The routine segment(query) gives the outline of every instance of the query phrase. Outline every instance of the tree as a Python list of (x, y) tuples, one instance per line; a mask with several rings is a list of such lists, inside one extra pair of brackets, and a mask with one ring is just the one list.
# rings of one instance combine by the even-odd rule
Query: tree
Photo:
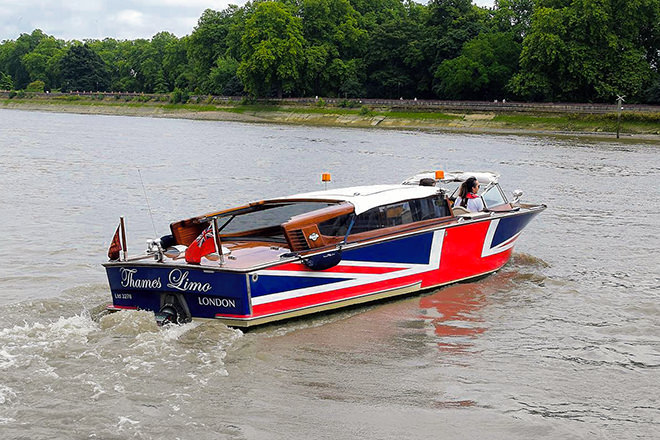
[(302, 0), (300, 10), (303, 20), (303, 37), (307, 43), (305, 49), (305, 64), (303, 80), (303, 91), (316, 95), (331, 96), (337, 94), (339, 85), (345, 82), (349, 71), (344, 67), (353, 60), (361, 57), (364, 51), (367, 33), (359, 27), (359, 14), (353, 8), (348, 0)]
[(219, 57), (216, 63), (216, 67), (212, 68), (209, 78), (210, 93), (216, 95), (224, 95), (233, 96), (240, 95), (243, 89), (244, 88), (237, 75), (239, 65), (238, 61), (230, 57)]
[(428, 67), (426, 54), (424, 50), (425, 26), (428, 20), (427, 8), (414, 2), (409, 2), (399, 8), (390, 10), (390, 14), (383, 16), (383, 20), (375, 25), (370, 33), (368, 45), (369, 49), (365, 55), (367, 74), (366, 86), (368, 96), (396, 98), (402, 97), (427, 96), (430, 90), (431, 76)]
[(535, 0), (495, 0), (493, 15), (494, 31), (501, 32), (512, 32), (516, 41), (521, 43), (526, 35), (529, 31), (531, 24), (531, 19), (534, 9)]
[(212, 69), (216, 66), (218, 59), (228, 55), (230, 42), (228, 38), (237, 16), (239, 16), (237, 6), (231, 5), (226, 9), (219, 12), (208, 9), (204, 11), (187, 42), (187, 55), (191, 64), (193, 79), (193, 88), (198, 88), (204, 92), (208, 92), (211, 85), (209, 76)]
[(23, 63), (23, 57), (31, 52), (43, 39), (48, 37), (40, 30), (36, 29), (30, 34), (21, 34), (16, 41), (10, 42), (3, 44), (3, 50), (0, 54), (0, 63), (3, 67), (1, 69), (13, 78), (14, 87), (17, 89), (24, 89), (30, 81), (30, 74)]
[(247, 92), (253, 96), (267, 96), (274, 89), (278, 98), (282, 97), (283, 92), (290, 93), (294, 88), (301, 75), (300, 70), (303, 65), (303, 53), (304, 40), (302, 32), (302, 20), (298, 17), (294, 17), (290, 10), (278, 2), (264, 2), (258, 4), (253, 13), (247, 18), (241, 43), (241, 52), (242, 58), (238, 70), (238, 75), (241, 79)]
[(631, 100), (639, 99), (644, 89), (651, 82), (658, 57), (660, 32), (659, 0), (572, 0), (539, 0), (532, 18), (532, 26), (524, 41), (520, 61), (521, 71), (511, 80), (510, 89), (525, 99), (600, 101), (610, 102), (619, 94), (626, 94)]
[(72, 90), (89, 91), (103, 91), (107, 90), (110, 84), (110, 76), (106, 66), (101, 57), (89, 48), (87, 44), (76, 44), (70, 48), (61, 61), (61, 69), (63, 84), (63, 90), (68, 91)]
[(505, 87), (517, 69), (519, 56), (521, 51), (521, 45), (515, 41), (515, 35), (511, 32), (498, 32), (494, 33), (484, 33), (466, 43), (459, 57), (444, 61), (435, 72), (436, 84), (435, 91), (441, 98), (456, 99), (491, 99), (505, 96)]
[(32, 51), (22, 56), (21, 61), (29, 76), (32, 81), (38, 80), (43, 81), (47, 89), (59, 88), (61, 82), (60, 69), (60, 61), (65, 52), (65, 43), (52, 37), (44, 37)]
[(471, 0), (430, 0), (429, 5), (429, 17), (427, 29), (429, 33), (427, 44), (432, 56), (431, 60), (433, 69), (443, 61), (457, 57), (465, 43), (478, 35), (485, 27), (488, 15), (485, 11), (473, 5)]
[(11, 76), (3, 72), (0, 72), (0, 90), (14, 90), (13, 80), (12, 80)]

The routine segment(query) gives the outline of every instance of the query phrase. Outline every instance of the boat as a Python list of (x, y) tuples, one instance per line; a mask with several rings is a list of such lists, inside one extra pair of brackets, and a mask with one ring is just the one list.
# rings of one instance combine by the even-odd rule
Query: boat
[[(170, 223), (170, 234), (149, 241), (145, 252), (132, 256), (127, 255), (123, 216), (114, 237), (105, 267), (112, 296), (110, 311), (137, 310), (153, 311), (159, 324), (188, 322), (193, 319), (215, 319), (233, 327), (246, 328), (271, 322), (419, 292), (491, 274), (504, 266), (511, 256), (516, 241), (528, 223), (547, 206), (520, 202), (522, 191), (515, 191), (510, 200), (500, 186), (498, 174), (493, 172), (427, 171), (412, 176), (401, 183), (327, 189), (263, 200)], [(478, 194), (484, 203), (484, 211), (472, 212), (453, 205), (460, 183), (472, 176), (476, 177), (482, 186)], [(324, 174), (326, 185), (331, 176)]]

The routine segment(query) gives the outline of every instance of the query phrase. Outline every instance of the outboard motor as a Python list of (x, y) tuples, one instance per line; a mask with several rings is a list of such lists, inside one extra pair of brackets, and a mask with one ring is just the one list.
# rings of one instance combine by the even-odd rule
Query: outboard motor
[(172, 323), (175, 324), (183, 324), (191, 321), (191, 314), (188, 308), (185, 300), (181, 294), (170, 293), (161, 295), (161, 305), (159, 311), (155, 313), (156, 321), (160, 326)]

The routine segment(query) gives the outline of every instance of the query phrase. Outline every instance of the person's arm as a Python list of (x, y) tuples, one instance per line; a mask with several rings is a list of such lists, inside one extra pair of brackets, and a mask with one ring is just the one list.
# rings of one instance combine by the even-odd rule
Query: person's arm
[(477, 204), (479, 209), (476, 210), (479, 211), (485, 211), (485, 205), (481, 196), (476, 199), (475, 200), (476, 204)]

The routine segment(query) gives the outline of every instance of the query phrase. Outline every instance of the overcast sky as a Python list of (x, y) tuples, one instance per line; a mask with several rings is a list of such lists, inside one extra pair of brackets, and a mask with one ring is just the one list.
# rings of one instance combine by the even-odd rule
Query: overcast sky
[[(102, 39), (107, 37), (133, 40), (139, 38), (149, 38), (161, 31), (168, 31), (180, 37), (191, 33), (203, 11), (208, 8), (216, 10), (223, 10), (230, 4), (243, 5), (247, 0), (86, 0), (79, 1), (55, 0), (0, 0), (0, 41), (14, 40), (23, 33), (30, 33), (35, 29), (40, 29), (46, 34), (62, 40)], [(473, 0), (477, 5), (492, 7), (494, 0)]]

